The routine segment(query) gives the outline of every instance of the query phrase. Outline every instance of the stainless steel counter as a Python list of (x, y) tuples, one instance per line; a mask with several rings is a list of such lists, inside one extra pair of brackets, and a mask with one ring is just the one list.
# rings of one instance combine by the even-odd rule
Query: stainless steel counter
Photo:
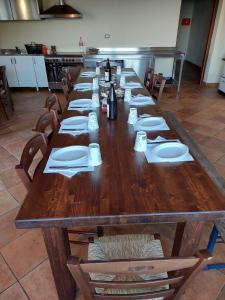
[[(171, 75), (170, 84), (167, 84), (167, 86), (172, 85), (177, 85), (177, 93), (181, 92), (180, 91), (180, 87), (182, 75), (183, 63), (185, 56), (185, 54), (172, 47), (144, 47), (140, 48), (99, 48), (98, 54), (84, 54), (84, 65), (87, 67), (95, 67), (97, 62), (102, 63), (108, 58), (113, 62), (121, 64), (126, 68), (133, 68), (141, 80), (144, 81), (145, 72), (148, 67), (155, 68), (155, 62), (157, 58), (169, 58), (173, 59), (173, 65), (171, 71)], [(174, 78), (176, 73), (178, 73), (178, 78)], [(179, 71), (177, 72), (176, 70), (179, 66)], [(178, 66), (177, 61), (181, 62)]]
[(140, 47), (138, 48), (99, 48), (98, 54), (85, 54), (85, 57), (96, 57), (96, 58), (109, 55), (114, 56), (131, 56), (135, 55), (146, 56), (151, 56), (155, 54), (163, 55), (164, 56), (179, 55), (183, 55), (185, 54), (179, 51), (174, 47)]

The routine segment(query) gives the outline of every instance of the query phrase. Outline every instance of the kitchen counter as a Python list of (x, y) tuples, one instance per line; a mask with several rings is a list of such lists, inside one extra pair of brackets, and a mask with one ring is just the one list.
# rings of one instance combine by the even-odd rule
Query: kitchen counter
[(42, 54), (31, 54), (25, 53), (9, 52), (5, 53), (0, 51), (0, 55), (5, 56), (40, 56), (49, 57), (53, 57), (57, 56), (58, 57), (62, 56), (75, 57), (83, 57), (83, 54), (79, 52), (60, 52), (55, 55), (49, 54), (46, 55)]
[(45, 56), (42, 54), (34, 54), (20, 53), (22, 54), (18, 53), (1, 53), (0, 51), (0, 55), (3, 56)]
[(91, 57), (108, 56), (106, 55), (115, 56), (127, 56), (134, 55), (149, 56), (156, 55), (169, 56), (180, 55), (184, 56), (184, 53), (180, 51), (173, 47), (142, 47), (138, 48), (99, 48), (99, 50), (97, 54), (93, 54), (89, 53), (84, 54), (84, 57)]
[[(100, 48), (98, 53), (96, 54), (76, 52), (57, 52), (57, 56), (76, 56), (80, 57), (82, 56), (87, 57), (92, 56), (90, 57), (96, 56), (94, 57), (101, 56), (114, 55), (118, 56), (118, 55), (122, 56), (133, 55), (144, 55), (142, 56), (157, 55), (167, 56), (176, 55), (184, 55), (184, 53), (172, 47), (142, 47), (140, 48)], [(0, 55), (5, 55), (14, 56), (21, 55), (26, 56), (26, 55), (30, 56), (30, 55), (51, 56), (55, 56), (51, 54), (43, 55), (45, 54), (36, 54), (18, 53), (13, 49), (9, 49), (9, 51), (5, 52), (1, 52), (1, 49), (0, 51)]]

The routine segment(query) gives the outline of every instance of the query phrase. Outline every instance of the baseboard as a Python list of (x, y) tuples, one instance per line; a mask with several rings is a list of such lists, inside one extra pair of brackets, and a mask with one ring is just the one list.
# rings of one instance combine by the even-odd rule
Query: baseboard
[(186, 59), (185, 58), (185, 62), (186, 62), (192, 65), (197, 68), (201, 69), (201, 66), (199, 66), (192, 62)]
[(220, 82), (216, 83), (208, 83), (203, 81), (202, 84), (202, 85), (210, 87), (218, 87), (219, 83)]

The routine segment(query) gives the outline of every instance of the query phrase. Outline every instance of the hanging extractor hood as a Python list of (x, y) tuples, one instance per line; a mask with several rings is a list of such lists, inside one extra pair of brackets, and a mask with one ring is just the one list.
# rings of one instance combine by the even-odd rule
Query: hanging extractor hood
[(73, 19), (78, 18), (82, 18), (82, 14), (78, 11), (69, 5), (66, 4), (63, 0), (59, 0), (58, 4), (52, 6), (46, 10), (40, 12), (40, 18), (43, 19), (47, 19), (64, 18)]

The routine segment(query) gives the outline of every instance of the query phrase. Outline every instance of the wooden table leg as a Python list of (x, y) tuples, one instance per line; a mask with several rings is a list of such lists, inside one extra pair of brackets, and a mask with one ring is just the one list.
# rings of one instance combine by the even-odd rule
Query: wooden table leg
[(55, 228), (44, 228), (42, 229), (45, 242), (49, 258), (54, 279), (59, 299), (62, 300), (74, 300), (76, 292), (76, 284), (69, 271), (66, 264), (69, 256), (70, 256), (70, 249), (68, 237), (67, 229), (59, 228), (53, 227)]
[(203, 226), (204, 222), (186, 222), (184, 223), (178, 223), (177, 225), (174, 243), (172, 252), (172, 256), (190, 256), (194, 255), (197, 251), (200, 238), (202, 231)]

